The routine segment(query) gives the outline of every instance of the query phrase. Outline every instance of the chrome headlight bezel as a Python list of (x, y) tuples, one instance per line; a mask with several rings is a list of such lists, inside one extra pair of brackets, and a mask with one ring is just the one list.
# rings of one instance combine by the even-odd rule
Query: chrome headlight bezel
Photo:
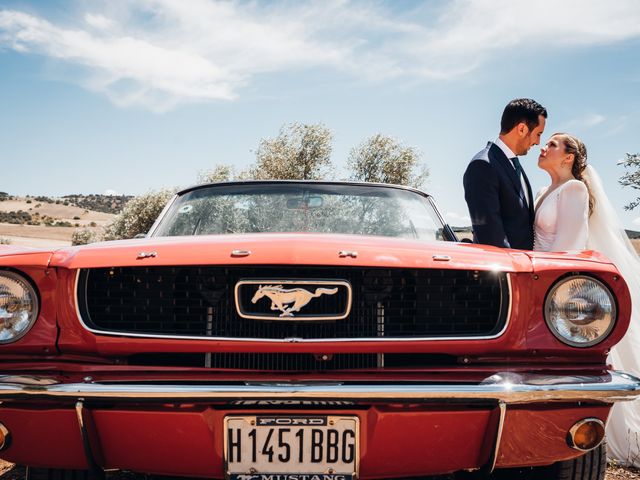
[[(581, 348), (588, 348), (599, 344), (605, 340), (613, 330), (617, 322), (618, 307), (616, 298), (609, 287), (602, 281), (592, 276), (583, 274), (577, 274), (564, 277), (555, 282), (546, 295), (544, 305), (544, 318), (548, 328), (555, 337), (564, 344), (572, 347)], [(571, 339), (562, 334), (554, 324), (552, 318), (552, 304), (554, 296), (561, 287), (565, 286), (567, 282), (575, 281), (583, 280), (591, 282), (602, 290), (607, 296), (609, 300), (611, 311), (611, 320), (608, 326), (603, 333), (593, 340), (582, 342), (578, 342)]]
[(24, 337), (31, 329), (35, 323), (39, 315), (40, 301), (39, 295), (37, 290), (29, 278), (25, 275), (12, 270), (0, 270), (0, 282), (2, 278), (7, 278), (19, 284), (30, 298), (33, 306), (29, 314), (28, 325), (14, 336), (7, 339), (0, 339), (0, 345), (4, 345), (13, 343)]

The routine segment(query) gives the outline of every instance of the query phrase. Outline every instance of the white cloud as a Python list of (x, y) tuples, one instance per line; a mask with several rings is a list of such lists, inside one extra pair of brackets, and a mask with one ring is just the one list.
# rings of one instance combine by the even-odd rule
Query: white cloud
[(90, 14), (86, 14), (84, 18), (85, 18), (86, 23), (92, 27), (102, 30), (107, 30), (113, 26), (113, 22), (109, 19), (101, 15), (97, 14), (98, 15)]
[(594, 113), (593, 113), (585, 115), (581, 120), (584, 127), (593, 127), (598, 125), (602, 123), (606, 120), (606, 117), (602, 115)]
[(110, 196), (117, 196), (121, 195), (115, 190), (111, 189), (106, 189), (103, 193), (103, 195)]
[(456, 226), (466, 226), (471, 225), (471, 220), (469, 216), (465, 214), (461, 214), (454, 212), (445, 212), (444, 216), (447, 223), (452, 224)]
[(640, 226), (640, 217), (636, 218), (631, 222), (635, 225), (638, 226)]
[(527, 52), (545, 50), (556, 52), (565, 48), (609, 44), (640, 37), (640, 1), (625, 0), (608, 3), (597, 0), (541, 0), (533, 3), (522, 0), (497, 0), (490, 2), (460, 0), (435, 4), (428, 1), (410, 9), (400, 3), (363, 2), (340, 0), (308, 2), (221, 2), (210, 0), (141, 0), (121, 2), (91, 2), (91, 11), (81, 12), (75, 24), (63, 25), (35, 15), (13, 10), (0, 10), (0, 45), (20, 52), (44, 55), (65, 63), (84, 67), (87, 75), (80, 80), (85, 87), (104, 93), (120, 106), (139, 105), (158, 111), (166, 110), (185, 102), (235, 99), (257, 75), (269, 73), (288, 73), (311, 68), (333, 69), (369, 80), (384, 81), (392, 78), (425, 79), (451, 79), (469, 74), (496, 56), (526, 59)]
[(604, 115), (597, 113), (592, 112), (580, 115), (567, 121), (562, 124), (561, 130), (571, 131), (576, 130), (590, 128), (597, 126), (602, 124), (608, 120)]

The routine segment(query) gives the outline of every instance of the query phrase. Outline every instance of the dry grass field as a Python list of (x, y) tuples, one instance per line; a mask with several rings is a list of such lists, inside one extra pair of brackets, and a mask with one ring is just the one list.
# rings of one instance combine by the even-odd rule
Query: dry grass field
[(110, 223), (116, 215), (84, 209), (70, 205), (43, 202), (39, 202), (34, 199), (19, 198), (14, 200), (7, 200), (0, 202), (0, 212), (11, 212), (24, 211), (39, 219), (47, 217), (59, 222), (68, 222), (74, 226), (71, 227), (38, 225), (24, 225), (4, 223), (0, 223), (0, 238), (8, 240), (11, 244), (39, 248), (70, 246), (73, 233), (77, 228), (102, 228)]
[[(7, 200), (0, 202), (0, 211), (8, 212), (21, 210), (33, 214), (37, 213), (41, 216), (47, 216), (61, 220), (82, 225), (86, 225), (94, 221), (99, 225), (109, 223), (115, 215), (111, 214), (87, 210), (75, 206), (43, 202), (21, 198), (14, 200)], [(79, 216), (79, 220), (74, 218)], [(26, 202), (31, 201), (31, 203)]]

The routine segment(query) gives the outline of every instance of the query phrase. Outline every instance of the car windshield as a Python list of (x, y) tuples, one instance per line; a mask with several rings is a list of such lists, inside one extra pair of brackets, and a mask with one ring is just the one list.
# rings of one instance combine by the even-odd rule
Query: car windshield
[(161, 219), (156, 229), (152, 232), (152, 236), (174, 236), (274, 232), (296, 232), (350, 234), (398, 237), (426, 240), (443, 240), (444, 226), (428, 196), (409, 190), (384, 186), (349, 184), (293, 183), (262, 183), (222, 184), (196, 188), (178, 196)]

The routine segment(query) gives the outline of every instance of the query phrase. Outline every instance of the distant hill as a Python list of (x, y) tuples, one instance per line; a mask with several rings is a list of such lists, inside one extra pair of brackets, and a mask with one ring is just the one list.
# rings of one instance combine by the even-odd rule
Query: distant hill
[[(43, 204), (69, 206), (74, 206), (85, 210), (110, 214), (118, 214), (122, 210), (124, 206), (134, 196), (126, 195), (122, 195), (116, 196), (95, 194), (87, 195), (77, 194), (67, 195), (60, 197), (36, 196), (31, 196), (21, 197), (8, 194), (5, 192), (0, 192), (0, 202), (23, 201), (29, 204)], [(0, 204), (0, 210), (6, 210), (1, 203)]]
[(62, 199), (83, 209), (112, 214), (118, 214), (122, 210), (124, 206), (133, 196), (122, 195), (118, 196), (112, 195), (84, 195), (76, 194), (74, 195), (65, 195)]

